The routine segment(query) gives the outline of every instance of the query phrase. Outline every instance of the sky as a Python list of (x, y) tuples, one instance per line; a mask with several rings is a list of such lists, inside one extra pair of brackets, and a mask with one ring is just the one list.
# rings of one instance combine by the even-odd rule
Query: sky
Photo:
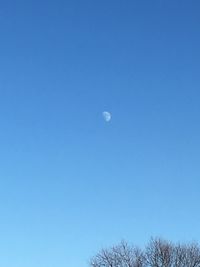
[[(9, 267), (87, 267), (90, 259), (100, 248), (116, 244), (123, 239), (142, 247), (152, 236), (158, 236), (175, 241), (200, 241), (199, 214), (200, 193), (200, 119), (200, 29), (200, 0), (114, 0), (93, 1), (89, 0), (17, 0), (0, 0), (0, 266)], [(113, 117), (107, 123), (102, 116), (102, 111), (109, 111)]]

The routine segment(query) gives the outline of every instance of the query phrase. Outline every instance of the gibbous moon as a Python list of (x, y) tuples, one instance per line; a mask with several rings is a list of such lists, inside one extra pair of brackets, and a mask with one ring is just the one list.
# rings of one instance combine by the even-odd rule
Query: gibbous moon
[(111, 120), (111, 113), (106, 111), (105, 110), (102, 114), (105, 121), (108, 122)]

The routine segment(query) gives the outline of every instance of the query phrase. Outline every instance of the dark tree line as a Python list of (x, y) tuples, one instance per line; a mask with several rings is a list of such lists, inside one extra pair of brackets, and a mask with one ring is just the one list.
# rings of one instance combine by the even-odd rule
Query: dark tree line
[(175, 244), (171, 242), (165, 240), (159, 239), (151, 239), (147, 246), (143, 249), (137, 248), (139, 247), (132, 246), (125, 242), (122, 242), (118, 245), (112, 247), (108, 249), (103, 249), (96, 255), (91, 259), (90, 264), (91, 267), (200, 267), (200, 247), (197, 243), (183, 244)]

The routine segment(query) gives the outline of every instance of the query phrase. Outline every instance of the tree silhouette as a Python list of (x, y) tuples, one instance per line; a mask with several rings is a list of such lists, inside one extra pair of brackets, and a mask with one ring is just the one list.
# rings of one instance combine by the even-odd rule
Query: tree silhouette
[(200, 247), (197, 243), (181, 244), (182, 243), (175, 244), (169, 241), (158, 238), (152, 239), (150, 241), (144, 249), (141, 249), (135, 246), (129, 245), (127, 242), (123, 241), (120, 244), (107, 249), (103, 249), (92, 258), (90, 262), (90, 267), (200, 267)]

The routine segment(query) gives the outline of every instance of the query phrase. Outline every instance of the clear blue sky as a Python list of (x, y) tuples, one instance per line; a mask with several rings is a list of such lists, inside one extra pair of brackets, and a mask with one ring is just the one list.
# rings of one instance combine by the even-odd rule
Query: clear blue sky
[[(123, 239), (142, 245), (152, 236), (160, 236), (177, 241), (200, 240), (200, 214), (199, 210), (200, 196), (200, 83), (200, 0), (132, 0), (128, 1), (116, 0), (69, 0), (33, 0), (0, 0), (0, 267), (86, 267), (89, 259), (100, 247), (108, 246)], [(112, 113), (112, 119), (108, 124), (103, 120), (102, 113), (105, 109)]]

